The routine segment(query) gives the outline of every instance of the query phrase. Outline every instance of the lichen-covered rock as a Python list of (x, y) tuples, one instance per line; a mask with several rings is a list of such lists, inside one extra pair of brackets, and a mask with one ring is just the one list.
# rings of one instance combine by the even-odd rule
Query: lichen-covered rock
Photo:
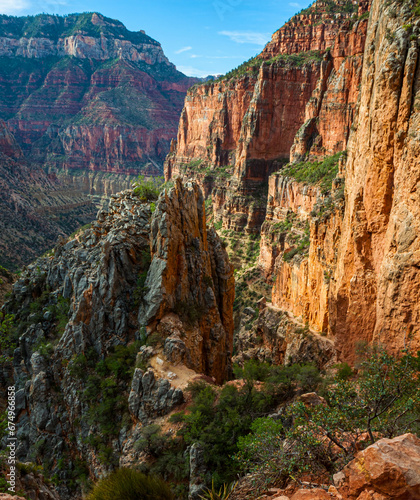
[(112, 197), (107, 211), (101, 210), (92, 226), (72, 239), (57, 246), (51, 256), (39, 259), (25, 270), (14, 286), (12, 295), (4, 307), (5, 312), (15, 315), (19, 343), (14, 353), (13, 368), (18, 416), (18, 459), (27, 461), (42, 460), (60, 479), (58, 491), (63, 500), (74, 498), (74, 492), (68, 489), (69, 479), (79, 465), (73, 457), (78, 456), (93, 477), (99, 477), (119, 462), (130, 463), (131, 457), (136, 456), (135, 443), (140, 427), (166, 415), (184, 402), (183, 389), (197, 374), (208, 374), (220, 383), (230, 374), (232, 345), (233, 270), (216, 232), (207, 230), (202, 195), (197, 186), (178, 184), (161, 195), (153, 215), (149, 205), (142, 203), (131, 190)]
[(137, 419), (145, 423), (158, 416), (166, 415), (175, 407), (183, 403), (183, 394), (182, 390), (173, 388), (168, 380), (164, 379), (157, 380), (152, 369), (150, 367), (145, 373), (140, 369), (136, 369), (133, 376), (130, 394), (128, 401), (128, 407), (131, 414)]
[(291, 365), (297, 363), (314, 363), (320, 370), (329, 366), (336, 360), (336, 352), (332, 340), (318, 334), (300, 323), (283, 311), (269, 304), (259, 312), (258, 319), (255, 313), (251, 314), (252, 310), (244, 309), (236, 340), (236, 349), (238, 353), (233, 360), (241, 364), (250, 359), (254, 359), (272, 364), (280, 364)]
[(209, 472), (205, 466), (204, 453), (204, 449), (200, 443), (195, 443), (189, 448), (190, 468), (190, 474), (189, 489), (188, 500), (200, 500), (207, 487), (209, 486), (208, 481)]

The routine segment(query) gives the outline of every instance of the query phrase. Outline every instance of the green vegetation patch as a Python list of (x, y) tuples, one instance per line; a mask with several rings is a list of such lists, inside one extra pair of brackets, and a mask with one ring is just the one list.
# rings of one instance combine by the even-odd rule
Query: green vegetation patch
[(131, 500), (174, 500), (175, 498), (169, 486), (162, 480), (155, 476), (146, 475), (139, 471), (126, 468), (116, 470), (116, 471), (106, 478), (101, 480), (94, 488), (92, 492), (88, 495), (87, 500), (114, 500), (118, 499)]
[(305, 255), (308, 253), (310, 245), (310, 230), (309, 223), (307, 223), (305, 228), (304, 235), (298, 235), (298, 239), (295, 243), (295, 247), (288, 251), (283, 254), (283, 260), (287, 262), (291, 261), (295, 255)]
[[(403, 352), (401, 357), (395, 358), (378, 347), (369, 348), (363, 346), (365, 360), (360, 363), (357, 377), (348, 366), (340, 365), (335, 379), (325, 380), (322, 394), (327, 404), (307, 406), (298, 400), (286, 407), (278, 422), (266, 417), (252, 422), (251, 433), (238, 439), (239, 453), (234, 457), (243, 472), (253, 473), (256, 489), (260, 490), (272, 484), (281, 485), (292, 479), (332, 476), (354, 458), (357, 452), (383, 437), (391, 438), (406, 432), (419, 433), (420, 390), (418, 382), (420, 371), (420, 357)], [(288, 446), (283, 446), (286, 439)]]
[(143, 175), (139, 175), (137, 180), (133, 184), (133, 191), (135, 195), (139, 197), (140, 201), (145, 202), (152, 202), (157, 200), (161, 191), (166, 187), (170, 187), (173, 184), (165, 183), (163, 176), (147, 178)]
[(324, 13), (331, 14), (345, 13), (350, 14), (357, 12), (358, 8), (358, 3), (355, 4), (350, 0), (343, 4), (340, 4), (333, 0), (325, 0), (320, 8), (315, 1), (308, 7), (302, 10), (292, 17), (291, 21), (296, 21), (296, 16), (314, 14), (320, 14)]
[(110, 439), (117, 436), (125, 422), (129, 422), (128, 403), (128, 388), (134, 372), (136, 358), (141, 342), (135, 342), (129, 346), (117, 345), (102, 359), (98, 359), (98, 355), (94, 349), (90, 348), (85, 352), (75, 356), (68, 365), (68, 371), (71, 377), (83, 382), (84, 389), (80, 397), (82, 401), (88, 405), (88, 423), (96, 428), (96, 433), (90, 435), (86, 442), (97, 450), (102, 463), (114, 466), (118, 464), (118, 460), (113, 451), (112, 447), (108, 445)]
[(286, 168), (279, 172), (280, 175), (294, 178), (299, 182), (311, 184), (319, 184), (323, 193), (327, 193), (331, 190), (333, 181), (336, 177), (338, 173), (338, 166), (340, 158), (346, 153), (340, 152), (332, 156), (325, 158), (324, 160), (319, 162), (315, 161), (308, 161), (289, 165)]
[(145, 43), (159, 46), (158, 42), (142, 32), (133, 32), (128, 30), (120, 21), (111, 19), (101, 15), (105, 23), (92, 24), (93, 11), (79, 14), (71, 14), (64, 16), (45, 14), (39, 14), (34, 16), (16, 17), (0, 15), (0, 36), (5, 36), (18, 38), (23, 37), (30, 37), (34, 38), (45, 37), (55, 40), (64, 37), (80, 34), (95, 37), (99, 37), (103, 34), (116, 38), (128, 40), (135, 44), (140, 44)]
[(216, 80), (216, 82), (240, 78), (247, 75), (254, 75), (258, 74), (260, 68), (263, 63), (270, 64), (276, 63), (278, 62), (296, 67), (300, 67), (306, 64), (316, 62), (322, 61), (323, 56), (321, 52), (317, 51), (309, 51), (293, 54), (280, 54), (268, 60), (266, 60), (258, 56), (253, 57), (236, 68), (230, 71), (223, 76)]

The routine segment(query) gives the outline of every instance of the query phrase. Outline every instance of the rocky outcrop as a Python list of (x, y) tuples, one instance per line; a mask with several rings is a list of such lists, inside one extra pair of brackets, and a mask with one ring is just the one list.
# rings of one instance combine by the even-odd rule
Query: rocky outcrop
[[(51, 474), (61, 474), (58, 489), (61, 499), (74, 498), (67, 481), (75, 474), (73, 456), (83, 462), (86, 472), (95, 478), (117, 463), (139, 455), (134, 446), (142, 426), (169, 413), (184, 402), (183, 389), (199, 372), (221, 382), (229, 376), (232, 345), (233, 270), (216, 232), (207, 230), (202, 194), (196, 185), (183, 186), (179, 181), (174, 188), (161, 194), (152, 216), (151, 208), (130, 191), (112, 197), (107, 211), (101, 210), (91, 228), (55, 248), (53, 255), (38, 260), (27, 268), (13, 288), (12, 294), (2, 312), (15, 315), (15, 335), (20, 338), (14, 354), (13, 368), (16, 390), (19, 436), (18, 459), (47, 463)], [(2, 380), (7, 384), (11, 366), (3, 365)], [(64, 474), (60, 460), (71, 461)], [(108, 459), (102, 459), (106, 448)]]
[(65, 17), (41, 15), (24, 17), (17, 20), (3, 15), (0, 34), (0, 49), (3, 55), (10, 57), (20, 56), (37, 59), (56, 56), (71, 56), (79, 58), (104, 60), (120, 58), (135, 62), (142, 61), (150, 65), (160, 63), (171, 64), (164, 55), (159, 43), (148, 36), (143, 31), (135, 32), (129, 32), (121, 22), (107, 18), (99, 13), (71, 14)]
[(342, 30), (344, 26), (353, 24), (357, 18), (363, 15), (369, 8), (369, 1), (363, 1), (350, 4), (344, 0), (338, 0), (333, 2), (325, 1), (319, 1), (295, 15), (281, 28), (274, 33), (271, 40), (265, 47), (261, 54), (264, 59), (269, 59), (274, 57), (279, 54), (294, 54), (310, 51), (325, 51), (333, 47), (338, 32)]
[(168, 380), (163, 378), (157, 380), (153, 369), (149, 369), (145, 372), (137, 367), (134, 372), (128, 403), (129, 409), (134, 418), (143, 422), (147, 422), (151, 419), (166, 414), (176, 407), (183, 403), (184, 399), (182, 390), (178, 388), (173, 388)]
[[(315, 88), (323, 64), (319, 61), (310, 61), (302, 67), (295, 67), (288, 61), (282, 60), (272, 64), (263, 64), (257, 74), (218, 83), (207, 84), (191, 89), (187, 96), (179, 127), (177, 150), (169, 155), (165, 165), (166, 179), (179, 175), (185, 179), (201, 175), (199, 170), (205, 168), (207, 177), (212, 177), (212, 183), (208, 186), (207, 193), (212, 193), (216, 202), (214, 208), (215, 214), (222, 217), (224, 227), (251, 232), (258, 231), (264, 219), (265, 208), (260, 196), (270, 173), (281, 165), (280, 159), (288, 158), (293, 139), (304, 119), (305, 106)], [(200, 116), (206, 116), (204, 123)]]
[(346, 499), (355, 499), (362, 500), (372, 498), (401, 500), (407, 498), (418, 498), (420, 494), (420, 440), (412, 434), (405, 434), (392, 439), (381, 439), (363, 451), (359, 452), (353, 461), (348, 464), (342, 471), (334, 476), (334, 482), (340, 494)]
[(336, 353), (332, 341), (311, 330), (303, 324), (298, 322), (290, 315), (275, 307), (268, 305), (258, 313), (250, 308), (246, 308), (242, 314), (241, 321), (235, 340), (235, 347), (238, 354), (234, 357), (234, 361), (242, 365), (245, 361), (252, 359), (277, 365), (308, 364), (313, 363), (320, 369), (324, 369), (332, 364), (336, 359)]
[[(178, 180), (175, 187), (169, 194), (163, 193), (151, 222), (151, 236), (152, 261), (145, 285), (148, 289), (140, 315), (144, 324), (154, 324), (156, 329), (166, 329), (165, 318), (168, 313), (175, 312), (186, 320), (188, 332), (177, 332), (175, 336), (167, 337), (175, 344), (178, 351), (181, 345), (182, 351), (190, 354), (183, 359), (186, 365), (200, 373), (205, 373), (214, 377), (219, 382), (226, 379), (230, 371), (229, 361), (233, 350), (233, 310), (234, 288), (233, 269), (228, 261), (226, 252), (214, 229), (207, 231), (203, 196), (197, 185), (189, 185), (185, 188)], [(170, 352), (175, 347), (165, 345)]]
[(93, 171), (117, 174), (123, 178), (143, 172), (152, 175), (162, 174), (163, 161), (169, 150), (170, 142), (175, 135), (182, 104), (187, 88), (197, 81), (178, 72), (165, 56), (159, 43), (142, 32), (131, 32), (121, 23), (96, 13), (85, 13), (63, 17), (44, 15), (19, 18), (3, 16), (0, 31), (0, 57), (2, 61), (0, 75), (1, 96), (0, 118), (4, 118), (17, 141), (31, 161), (55, 171), (64, 171), (71, 176)]
[[(273, 304), (298, 316), (311, 327), (332, 337), (342, 359), (354, 361), (356, 344), (363, 342), (384, 344), (395, 353), (408, 346), (417, 351), (419, 339), (416, 331), (420, 322), (418, 309), (419, 277), (417, 262), (418, 242), (415, 231), (417, 216), (415, 189), (418, 168), (416, 132), (418, 128), (418, 108), (415, 94), (418, 83), (418, 19), (408, 5), (395, 16), (396, 6), (382, 11), (374, 1), (372, 9), (361, 78), (359, 109), (348, 144), (348, 155), (340, 160), (337, 179), (333, 182), (331, 192), (324, 194), (316, 187), (281, 176), (273, 176), (270, 182), (271, 190), (267, 207), (267, 215), (262, 230), (260, 261), (268, 277), (274, 278)], [(310, 229), (307, 251), (299, 233), (305, 219)], [(319, 120), (323, 127), (330, 127), (329, 118)]]
[[(307, 104), (305, 114), (305, 121), (295, 138), (290, 154), (291, 161), (300, 161), (309, 155), (314, 158), (327, 156), (345, 150), (355, 116), (357, 103), (360, 91), (364, 51), (367, 29), (367, 20), (362, 17), (358, 21), (347, 21), (342, 25), (336, 28), (336, 36), (331, 46), (329, 63), (325, 68), (311, 97)], [(359, 2), (359, 12), (365, 12), (369, 6), (369, 2)], [(340, 19), (338, 15), (334, 23), (323, 25), (329, 29)], [(328, 43), (328, 38), (323, 38), (324, 43)]]

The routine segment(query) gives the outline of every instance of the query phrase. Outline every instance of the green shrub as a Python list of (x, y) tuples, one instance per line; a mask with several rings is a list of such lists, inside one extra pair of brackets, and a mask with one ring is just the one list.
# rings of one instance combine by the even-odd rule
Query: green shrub
[[(82, 397), (83, 400), (89, 403), (88, 422), (92, 425), (97, 425), (102, 435), (106, 437), (116, 436), (121, 428), (123, 420), (123, 416), (127, 411), (127, 397), (126, 392), (133, 373), (137, 353), (139, 349), (139, 342), (135, 342), (129, 346), (119, 345), (115, 346), (108, 354), (108, 356), (96, 363), (93, 373), (87, 377), (87, 382)], [(81, 354), (77, 359), (79, 364), (79, 369), (85, 368), (85, 374), (87, 364)], [(73, 370), (77, 363), (73, 362)]]
[(138, 471), (130, 469), (118, 469), (105, 479), (101, 480), (94, 488), (87, 498), (90, 500), (114, 500), (118, 499), (125, 500), (174, 500), (174, 496), (171, 491), (170, 487), (162, 480), (156, 477), (146, 475)]
[(252, 433), (239, 441), (239, 452), (236, 459), (244, 471), (253, 472), (259, 489), (284, 480), (310, 476), (331, 475), (340, 470), (352, 459), (360, 448), (373, 443), (382, 437), (391, 438), (406, 432), (419, 432), (420, 390), (418, 381), (420, 370), (420, 357), (405, 353), (398, 359), (391, 356), (381, 349), (374, 348), (367, 351), (367, 359), (361, 363), (357, 379), (348, 380), (340, 379), (326, 389), (323, 394), (327, 403), (309, 407), (300, 402), (294, 402), (283, 411), (281, 423), (274, 423), (269, 419), (263, 419), (253, 424)]
[(201, 305), (194, 302), (180, 301), (175, 304), (174, 308), (174, 312), (183, 319), (191, 326), (195, 324), (202, 318), (205, 313), (205, 307)]
[[(272, 410), (281, 402), (293, 397), (296, 391), (302, 388), (314, 390), (320, 379), (318, 370), (312, 365), (294, 366), (288, 367), (272, 366), (252, 360), (245, 363), (243, 368), (235, 366), (234, 371), (236, 376), (243, 380), (243, 384), (224, 386), (219, 393), (212, 387), (202, 381), (195, 382), (187, 387), (191, 394), (193, 402), (188, 412), (183, 415), (179, 413), (174, 417), (176, 421), (183, 421), (184, 425), (179, 432), (187, 446), (197, 442), (202, 444), (206, 463), (208, 470), (212, 471), (215, 487), (219, 488), (233, 480), (237, 471), (237, 465), (231, 458), (238, 450), (237, 445), (239, 436), (245, 436), (249, 433), (253, 421), (265, 415)], [(255, 382), (259, 382), (257, 390)]]
[(134, 194), (138, 196), (142, 202), (146, 202), (155, 201), (158, 199), (160, 192), (165, 185), (164, 178), (162, 177), (154, 177), (147, 180), (143, 175), (139, 175), (138, 179), (133, 185), (133, 190)]
[(154, 457), (158, 457), (161, 453), (164, 447), (165, 443), (165, 438), (166, 437), (162, 436), (160, 426), (156, 424), (151, 424), (142, 428), (140, 438), (136, 441), (135, 446), (136, 451), (143, 451), (150, 455)]
[(307, 63), (318, 62), (322, 61), (322, 54), (318, 51), (307, 51), (294, 54), (280, 54), (268, 60), (265, 60), (258, 56), (249, 59), (236, 68), (230, 71), (223, 76), (222, 76), (215, 82), (240, 78), (247, 75), (253, 76), (257, 75), (260, 68), (263, 63), (268, 64), (279, 62), (299, 67)]
[(341, 363), (337, 365), (336, 364), (337, 371), (336, 378), (339, 380), (347, 380), (352, 377), (353, 373), (353, 371), (351, 367), (350, 367), (348, 363)]

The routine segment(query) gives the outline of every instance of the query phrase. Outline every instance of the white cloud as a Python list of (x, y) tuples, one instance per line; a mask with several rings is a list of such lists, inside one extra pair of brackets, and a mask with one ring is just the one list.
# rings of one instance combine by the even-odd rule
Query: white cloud
[(239, 59), (243, 60), (243, 56), (205, 56), (209, 59)]
[(228, 31), (222, 31), (217, 34), (227, 36), (233, 41), (239, 43), (248, 43), (258, 45), (265, 45), (269, 41), (270, 37), (269, 33), (250, 32)]
[(290, 6), (296, 8), (302, 8), (302, 6), (298, 3), (294, 2), (290, 2), (289, 5)]
[(30, 6), (29, 2), (26, 0), (0, 0), (0, 13), (3, 14), (17, 14), (26, 9)]
[(193, 53), (190, 57), (194, 59), (195, 58), (200, 58), (203, 56), (195, 54), (194, 55)]
[(184, 47), (176, 51), (175, 50), (175, 54), (180, 54), (184, 52), (192, 50), (192, 47), (191, 46), (188, 46)]
[(188, 76), (197, 77), (201, 77), (199, 78), (205, 77), (209, 75), (209, 71), (206, 72), (190, 66), (177, 66), (178, 71), (182, 72), (183, 73)]

